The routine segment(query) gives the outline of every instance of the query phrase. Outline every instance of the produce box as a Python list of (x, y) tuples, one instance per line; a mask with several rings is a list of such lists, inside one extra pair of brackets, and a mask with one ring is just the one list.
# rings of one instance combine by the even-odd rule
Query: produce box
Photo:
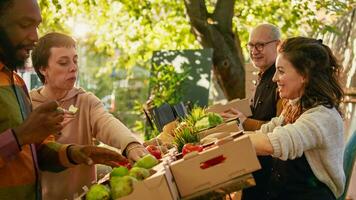
[(152, 200), (162, 199), (167, 200), (178, 200), (179, 198), (178, 191), (174, 182), (173, 181), (172, 175), (169, 169), (162, 164), (155, 167), (155, 171), (158, 167), (158, 171), (156, 173), (142, 181), (140, 181), (134, 184), (134, 189), (132, 193), (127, 196), (121, 197), (120, 200), (135, 200), (139, 199)]
[(200, 139), (201, 139), (209, 135), (214, 133), (225, 132), (237, 132), (241, 130), (238, 125), (238, 122), (235, 120), (233, 121), (226, 122), (215, 127), (201, 131), (197, 133), (199, 138)]
[(261, 168), (254, 149), (248, 136), (244, 135), (235, 139), (231, 139), (226, 142), (218, 142), (217, 145), (198, 153), (193, 154), (193, 156), (187, 156), (169, 164), (181, 197), (184, 198), (195, 193), (209, 190), (209, 188), (213, 188), (220, 184), (224, 183), (236, 178), (253, 172)]
[(248, 117), (252, 115), (251, 109), (250, 106), (250, 100), (246, 98), (247, 99), (235, 99), (226, 103), (227, 104), (220, 104), (222, 103), (215, 104), (209, 107), (206, 111), (209, 112), (221, 113), (226, 111), (230, 108), (234, 108), (238, 110)]
[[(162, 162), (153, 168), (153, 170), (156, 171), (153, 175), (141, 181), (138, 181), (133, 184), (133, 192), (126, 196), (120, 198), (120, 200), (135, 200), (139, 199), (152, 200), (162, 199), (167, 200), (178, 200), (179, 198), (178, 190), (173, 180), (174, 180), (168, 165), (164, 163), (166, 162)], [(104, 185), (108, 185), (109, 181), (109, 173), (106, 176), (97, 182)], [(84, 200), (88, 188), (85, 188), (86, 192), (74, 199), (79, 200)]]

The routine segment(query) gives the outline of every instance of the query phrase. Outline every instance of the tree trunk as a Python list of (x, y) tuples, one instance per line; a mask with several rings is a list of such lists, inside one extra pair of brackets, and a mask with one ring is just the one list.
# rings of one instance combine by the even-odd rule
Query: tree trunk
[(221, 87), (227, 99), (230, 100), (237, 98), (245, 98), (245, 76), (244, 61), (239, 37), (232, 32), (232, 22), (235, 0), (218, 0), (215, 6), (215, 9), (213, 13), (208, 13), (205, 3), (205, 0), (184, 0), (185, 5), (191, 24), (193, 33), (204, 48), (213, 48), (213, 68), (214, 74), (217, 78), (219, 86)]

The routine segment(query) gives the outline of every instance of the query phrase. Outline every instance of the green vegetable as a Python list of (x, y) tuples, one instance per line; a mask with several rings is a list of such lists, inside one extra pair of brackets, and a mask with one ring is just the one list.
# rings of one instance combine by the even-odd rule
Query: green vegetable
[(205, 110), (203, 108), (195, 106), (191, 111), (190, 113), (184, 121), (188, 123), (191, 126), (195, 126), (193, 125), (197, 123), (196, 122), (205, 116), (206, 116)]
[(209, 128), (214, 127), (222, 123), (223, 123), (223, 119), (219, 114), (213, 113), (208, 113), (208, 114), (198, 121), (196, 123), (194, 127), (199, 131), (200, 130), (206, 129)]

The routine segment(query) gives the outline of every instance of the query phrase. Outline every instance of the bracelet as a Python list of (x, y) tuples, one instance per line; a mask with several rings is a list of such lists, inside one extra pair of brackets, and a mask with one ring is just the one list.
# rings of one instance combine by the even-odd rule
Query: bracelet
[(71, 164), (78, 165), (78, 163), (77, 163), (71, 158), (70, 153), (69, 151), (71, 146), (75, 146), (73, 144), (72, 145), (68, 145), (67, 150), (66, 148), (66, 152), (68, 160)]
[(125, 148), (125, 152), (126, 156), (129, 152), (130, 151), (133, 149), (138, 148), (143, 146), (139, 143), (133, 142), (135, 143), (130, 143), (126, 149)]

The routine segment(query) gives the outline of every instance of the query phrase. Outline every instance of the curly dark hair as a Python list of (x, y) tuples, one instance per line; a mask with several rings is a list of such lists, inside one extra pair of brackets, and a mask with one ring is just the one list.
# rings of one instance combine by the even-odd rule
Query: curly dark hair
[(0, 0), (0, 18), (1, 18), (5, 10), (6, 9), (10, 6), (12, 5), (14, 0)]
[(278, 49), (279, 53), (286, 57), (299, 73), (307, 77), (307, 82), (305, 86), (305, 91), (300, 100), (302, 112), (315, 106), (322, 105), (328, 108), (334, 107), (341, 113), (339, 106), (342, 100), (344, 93), (339, 81), (340, 80), (339, 76), (342, 70), (341, 66), (329, 47), (323, 44), (321, 40), (317, 40), (312, 38), (300, 37), (294, 37), (285, 40), (280, 45)]

